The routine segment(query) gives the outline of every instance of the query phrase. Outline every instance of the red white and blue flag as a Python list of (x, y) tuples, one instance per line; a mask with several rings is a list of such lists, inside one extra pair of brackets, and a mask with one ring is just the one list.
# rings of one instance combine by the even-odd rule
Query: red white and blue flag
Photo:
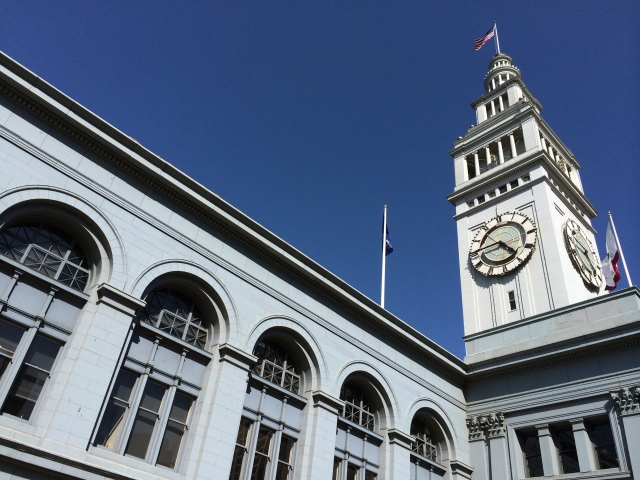
[(492, 38), (494, 37), (495, 33), (495, 24), (485, 35), (475, 40), (474, 49), (474, 51), (477, 51), (483, 47), (485, 43), (486, 43)]
[(620, 252), (618, 246), (611, 221), (608, 224), (606, 232), (606, 247), (607, 255), (602, 260), (602, 268), (606, 283), (605, 290), (611, 291), (615, 289), (620, 278), (620, 273), (617, 264), (620, 256)]

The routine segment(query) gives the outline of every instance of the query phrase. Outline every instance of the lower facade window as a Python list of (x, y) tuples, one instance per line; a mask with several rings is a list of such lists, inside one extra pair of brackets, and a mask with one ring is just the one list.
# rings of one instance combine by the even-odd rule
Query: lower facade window
[(568, 427), (556, 428), (554, 434), (554, 438), (558, 452), (560, 463), (561, 473), (575, 473), (580, 471), (580, 469), (574, 435), (572, 428), (569, 425)]
[(124, 369), (119, 372), (94, 443), (121, 453), (142, 459), (150, 463), (175, 468), (182, 443), (188, 427), (188, 422), (194, 398), (180, 391), (174, 386), (166, 385)]
[(2, 404), (1, 414), (8, 414), (25, 420), (29, 420), (50, 376), (54, 364), (62, 347), (62, 342), (41, 333), (36, 326), (26, 327), (0, 318), (0, 378), (5, 386), (0, 392), (0, 400)]
[(339, 458), (334, 458), (334, 465), (332, 480), (374, 480), (378, 478), (376, 473), (365, 468), (349, 462), (346, 460), (342, 460)]
[(285, 435), (281, 431), (243, 417), (240, 423), (229, 480), (249, 479), (254, 480), (291, 480), (293, 476), (296, 440)]
[(607, 418), (589, 421), (587, 424), (588, 433), (594, 449), (596, 464), (597, 469), (619, 468), (619, 461), (611, 427)]
[(522, 448), (525, 470), (525, 476), (529, 478), (535, 477), (539, 477), (544, 475), (539, 439), (537, 432), (536, 431), (519, 434), (519, 440)]

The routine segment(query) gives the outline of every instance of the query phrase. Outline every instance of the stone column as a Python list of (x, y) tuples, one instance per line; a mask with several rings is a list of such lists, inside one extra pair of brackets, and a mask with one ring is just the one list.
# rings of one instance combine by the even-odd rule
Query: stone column
[(501, 140), (498, 140), (497, 143), (498, 147), (499, 163), (502, 164), (504, 163), (504, 157)]
[(489, 445), (489, 453), (491, 469), (491, 480), (509, 480), (509, 469), (508, 450), (506, 438), (506, 429), (504, 423), (504, 416), (501, 412), (487, 416), (487, 422), (488, 426), (487, 430), (487, 434)]
[(40, 413), (51, 417), (47, 425), (38, 425), (36, 435), (44, 437), (43, 444), (48, 448), (57, 448), (47, 443), (58, 442), (76, 448), (86, 449), (89, 443), (112, 380), (128, 341), (132, 322), (136, 310), (145, 305), (145, 302), (107, 284), (102, 284), (97, 287), (97, 299), (93, 308), (87, 305), (78, 319), (74, 332), (66, 346), (66, 351), (70, 353), (61, 363), (60, 368), (66, 375), (59, 375), (50, 388), (60, 393), (44, 403)]
[(474, 152), (474, 162), (475, 172), (476, 176), (479, 176), (481, 172), (480, 171), (480, 167), (478, 153), (476, 152)]
[(535, 425), (538, 432), (544, 474), (545, 476), (558, 475), (559, 473), (559, 465), (557, 451), (547, 424), (542, 425)]
[(473, 472), (473, 476), (474, 480), (490, 480), (490, 474), (487, 451), (487, 444), (485, 431), (486, 429), (486, 417), (479, 416), (477, 417), (469, 417), (466, 422), (469, 433), (469, 442), (470, 462), (474, 465)]
[[(634, 472), (634, 478), (640, 475), (640, 435), (638, 434), (640, 431), (640, 385), (636, 385), (615, 392), (611, 392), (612, 399), (621, 417), (627, 446), (628, 460), (628, 469)], [(616, 442), (621, 469), (623, 468), (623, 446)]]
[(410, 478), (410, 472), (411, 462), (410, 455), (412, 442), (413, 438), (409, 435), (396, 429), (390, 429), (387, 431), (388, 441), (388, 453), (389, 463), (392, 467), (390, 480), (405, 480)]
[(302, 460), (300, 464), (300, 478), (312, 480), (324, 480), (332, 478), (335, 452), (337, 422), (338, 416), (343, 412), (344, 402), (322, 391), (318, 390), (311, 393), (311, 404), (306, 408), (307, 412), (303, 421), (306, 426), (306, 435), (301, 446), (303, 450)]
[[(190, 454), (194, 458), (198, 458), (198, 462), (189, 462), (189, 466), (193, 468), (186, 471), (187, 478), (218, 480), (228, 478), (230, 470), (247, 388), (248, 373), (253, 365), (257, 362), (257, 357), (241, 350), (229, 344), (224, 344), (218, 347), (217, 364), (212, 367), (215, 377), (210, 385), (206, 386), (208, 400), (199, 416), (201, 423), (191, 432), (194, 436)], [(212, 361), (217, 362), (215, 357)]]
[(511, 151), (512, 158), (514, 158), (517, 156), (517, 152), (516, 147), (514, 135), (512, 132), (509, 136)]
[(587, 472), (596, 470), (596, 467), (593, 448), (587, 432), (582, 418), (574, 419), (570, 421), (573, 431), (574, 439), (578, 456), (579, 466), (581, 472)]

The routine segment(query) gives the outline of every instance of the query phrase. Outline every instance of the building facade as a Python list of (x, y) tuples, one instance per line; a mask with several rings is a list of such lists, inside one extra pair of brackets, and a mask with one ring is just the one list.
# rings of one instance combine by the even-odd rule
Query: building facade
[(581, 189), (578, 163), (540, 116), (540, 109), (506, 54), (493, 58), (485, 84), (486, 93), (474, 103), (478, 124), (453, 145), (456, 189), (449, 199), (456, 206), (467, 357), (462, 361), (367, 298), (187, 176), (2, 53), (0, 57), (0, 419), (0, 479), (324, 479), (328, 480), (518, 478), (537, 476), (631, 478), (640, 471), (640, 394), (640, 293), (635, 287), (605, 296), (590, 258), (597, 253), (589, 220), (596, 213)]

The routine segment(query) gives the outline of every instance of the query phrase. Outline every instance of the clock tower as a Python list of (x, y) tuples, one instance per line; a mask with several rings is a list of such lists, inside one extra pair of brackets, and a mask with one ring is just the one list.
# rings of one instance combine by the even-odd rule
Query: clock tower
[(523, 83), (520, 71), (514, 66), (510, 57), (501, 53), (493, 57), (484, 80), (484, 94), (470, 104), (476, 113), (476, 124), (455, 142), (451, 153), (455, 171), (455, 190), (447, 197), (456, 209), (456, 213), (465, 337), (497, 327), (595, 297), (603, 292), (603, 281), (591, 220), (597, 213), (584, 194), (579, 174), (580, 164), (541, 116), (542, 107)]

